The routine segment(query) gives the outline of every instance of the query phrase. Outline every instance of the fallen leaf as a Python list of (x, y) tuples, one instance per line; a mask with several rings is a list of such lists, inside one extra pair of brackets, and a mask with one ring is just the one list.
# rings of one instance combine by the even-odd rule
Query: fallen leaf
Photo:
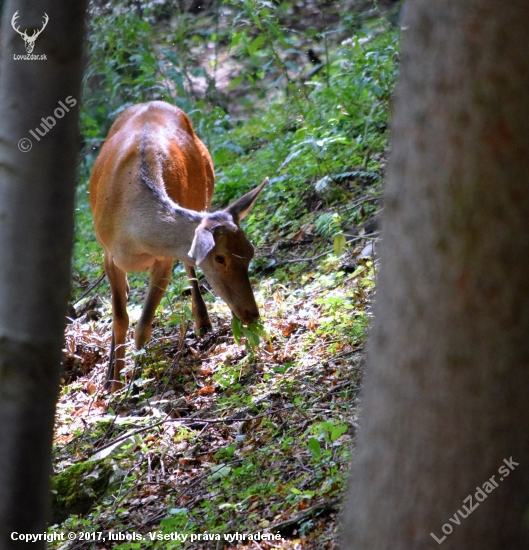
[(85, 391), (90, 395), (92, 395), (97, 392), (97, 385), (91, 381), (88, 381), (85, 386)]
[(292, 237), (292, 241), (294, 242), (298, 242), (302, 240), (303, 240), (304, 234), (303, 230), (301, 229)]
[(66, 435), (60, 436), (56, 438), (55, 437), (54, 443), (67, 443), (72, 440), (75, 436), (72, 434), (68, 434)]
[(106, 412), (108, 409), (108, 404), (104, 401), (95, 401), (92, 405), (92, 409), (96, 408), (103, 412)]
[(190, 458), (184, 457), (180, 459), (179, 458), (178, 462), (181, 468), (188, 470), (191, 469), (196, 468), (196, 467), (201, 465), (200, 461), (194, 458)]
[(294, 321), (290, 321), (288, 322), (282, 323), (280, 327), (281, 331), (284, 336), (288, 336), (300, 325), (296, 322)]

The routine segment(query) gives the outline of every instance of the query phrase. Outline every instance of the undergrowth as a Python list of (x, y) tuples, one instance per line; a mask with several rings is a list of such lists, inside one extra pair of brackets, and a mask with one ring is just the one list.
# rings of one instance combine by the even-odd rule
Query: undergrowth
[[(143, 539), (116, 540), (113, 548), (245, 548), (248, 540), (221, 538), (226, 534), (279, 533), (280, 539), (266, 548), (335, 548), (338, 515), (356, 429), (356, 398), (361, 385), (363, 349), (370, 318), (370, 302), (376, 279), (376, 226), (386, 154), (388, 112), (398, 63), (398, 31), (387, 17), (372, 11), (350, 11), (345, 17), (330, 11), (304, 30), (293, 4), (235, 0), (208, 4), (211, 8), (194, 15), (173, 2), (117, 3), (92, 10), (82, 120), (85, 147), (79, 177), (72, 291), (78, 318), (66, 329), (64, 386), (58, 408), (55, 447), (56, 473), (94, 457), (104, 459), (114, 473), (86, 510), (50, 528), (58, 532), (138, 533)], [(112, 398), (101, 389), (110, 340), (110, 291), (103, 285), (82, 300), (78, 299), (102, 271), (102, 252), (94, 237), (87, 192), (90, 170), (112, 121), (128, 104), (163, 98), (184, 108), (212, 155), (216, 169), (215, 208), (221, 208), (269, 176), (271, 180), (243, 227), (257, 250), (250, 275), (263, 322), (257, 331), (232, 323), (229, 307), (209, 292), (205, 296), (215, 329), (200, 339), (194, 333), (184, 270), (178, 264), (156, 317), (152, 340), (145, 350), (135, 351), (130, 336), (127, 342), (126, 370), (132, 383)], [(129, 312), (132, 322), (138, 317), (147, 282), (146, 273), (131, 276)], [(102, 541), (88, 540), (60, 548), (106, 548)], [(186, 542), (168, 537), (175, 532), (190, 535)], [(190, 542), (191, 534), (221, 536)], [(317, 50), (316, 60), (305, 56), (306, 49)]]

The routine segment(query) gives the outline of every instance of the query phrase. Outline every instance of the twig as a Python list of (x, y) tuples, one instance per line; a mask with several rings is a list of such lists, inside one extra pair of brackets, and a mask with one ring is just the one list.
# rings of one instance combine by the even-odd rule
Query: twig
[[(288, 263), (308, 261), (312, 261), (332, 253), (332, 251), (330, 250), (321, 254), (307, 258), (300, 258), (285, 260), (281, 263)], [(356, 237), (347, 241), (346, 240), (346, 244), (350, 244), (357, 241), (365, 239), (373, 239), (381, 232), (375, 232), (373, 233), (357, 237)]]
[[(144, 458), (142, 457), (140, 462), (131, 467), (121, 481), (119, 487), (118, 494), (114, 502), (113, 510), (113, 514), (116, 512), (117, 506), (121, 500), (123, 500), (130, 492), (130, 490), (126, 491), (123, 496), (120, 496), (124, 485), (127, 478), (132, 471), (137, 468), (141, 468), (142, 464), (143, 464)], [(107, 489), (106, 494), (110, 491)], [(94, 507), (93, 505), (91, 509)]]
[(298, 516), (282, 522), (277, 523), (269, 528), (270, 532), (274, 532), (278, 531), (281, 532), (297, 525), (306, 519), (316, 515), (317, 514), (330, 511), (335, 510), (341, 499), (333, 499), (333, 500), (320, 504), (315, 505), (305, 510)]
[(245, 459), (241, 457), (233, 460), (229, 464), (225, 463), (218, 465), (217, 469), (213, 470), (213, 468), (201, 475), (196, 478), (192, 483), (188, 485), (184, 488), (173, 498), (176, 503), (180, 497), (188, 490), (196, 485), (205, 478), (215, 474), (219, 472), (227, 466), (235, 464), (244, 460)]
[(149, 486), (153, 485), (166, 487), (169, 490), (174, 490), (174, 487), (164, 482), (152, 482), (149, 481), (145, 482), (141, 482), (133, 486), (126, 491), (122, 496), (117, 499), (114, 503), (113, 514), (116, 511), (118, 504), (122, 502), (126, 497), (136, 490), (143, 486)]
[[(190, 489), (196, 485), (205, 478), (218, 472), (223, 468), (228, 465), (237, 463), (242, 461), (244, 458), (239, 458), (232, 461), (228, 464), (224, 463), (220, 465), (214, 472), (212, 468), (207, 472), (199, 476), (190, 484), (178, 492), (174, 498), (175, 504), (181, 496)], [(164, 511), (150, 518), (141, 524), (140, 528), (150, 523), (163, 516), (166, 512), (165, 509)], [(174, 490), (174, 486), (170, 488)]]
[(348, 204), (344, 207), (346, 211), (347, 210), (350, 210), (363, 203), (368, 202), (379, 200), (383, 200), (381, 196), (375, 196), (371, 197), (363, 197), (360, 199), (352, 203)]
[(239, 422), (252, 421), (261, 418), (266, 418), (266, 417), (281, 411), (295, 408), (291, 405), (279, 409), (275, 409), (264, 414), (247, 418), (234, 418), (233, 415), (231, 417), (220, 419), (183, 418), (176, 419), (167, 417), (163, 420), (157, 422), (151, 425), (140, 428), (132, 432), (128, 432), (96, 450), (93, 454), (95, 454), (117, 443), (130, 437), (169, 422), (181, 423), (193, 429), (204, 424), (230, 423)]
[(298, 456), (296, 456), (296, 460), (299, 462), (300, 466), (303, 470), (312, 474), (313, 472), (313, 470), (311, 470), (305, 466), (301, 460)]
[(318, 546), (322, 548), (325, 543), (336, 539), (338, 537), (334, 536), (332, 536), (325, 539), (318, 541)]
[(166, 418), (154, 424), (142, 427), (132, 432), (129, 432), (102, 446), (98, 448), (93, 452), (91, 456), (98, 453), (103, 450), (112, 446), (117, 443), (130, 437), (156, 427), (166, 422)]
[(340, 384), (336, 385), (322, 396), (318, 396), (315, 400), (310, 401), (309, 406), (311, 406), (320, 401), (322, 401), (330, 395), (345, 388), (349, 386), (355, 386), (349, 391), (361, 391), (362, 388), (356, 385), (356, 382), (350, 380)]
[(103, 273), (90, 287), (90, 288), (83, 293), (80, 298), (79, 297), (73, 305), (74, 307), (89, 293), (97, 286), (100, 284), (105, 277), (105, 272), (103, 272)]

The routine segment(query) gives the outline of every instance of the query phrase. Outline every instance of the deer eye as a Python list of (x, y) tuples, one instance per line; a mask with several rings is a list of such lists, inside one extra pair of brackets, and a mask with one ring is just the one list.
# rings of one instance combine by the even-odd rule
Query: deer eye
[(220, 264), (223, 265), (225, 264), (225, 260), (223, 256), (218, 255), (216, 256), (215, 257), (215, 261)]

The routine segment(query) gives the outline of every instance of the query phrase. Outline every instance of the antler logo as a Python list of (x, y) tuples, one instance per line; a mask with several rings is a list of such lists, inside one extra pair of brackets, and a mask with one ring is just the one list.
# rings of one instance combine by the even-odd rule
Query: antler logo
[(40, 30), (34, 30), (31, 36), (28, 36), (27, 29), (23, 32), (22, 32), (15, 26), (18, 15), (18, 9), (13, 16), (11, 23), (14, 30), (19, 34), (20, 34), (25, 43), (25, 47), (28, 54), (32, 53), (34, 48), (35, 42), (37, 38), (45, 28), (49, 20), (49, 18), (45, 12), (44, 16), (43, 25)]

